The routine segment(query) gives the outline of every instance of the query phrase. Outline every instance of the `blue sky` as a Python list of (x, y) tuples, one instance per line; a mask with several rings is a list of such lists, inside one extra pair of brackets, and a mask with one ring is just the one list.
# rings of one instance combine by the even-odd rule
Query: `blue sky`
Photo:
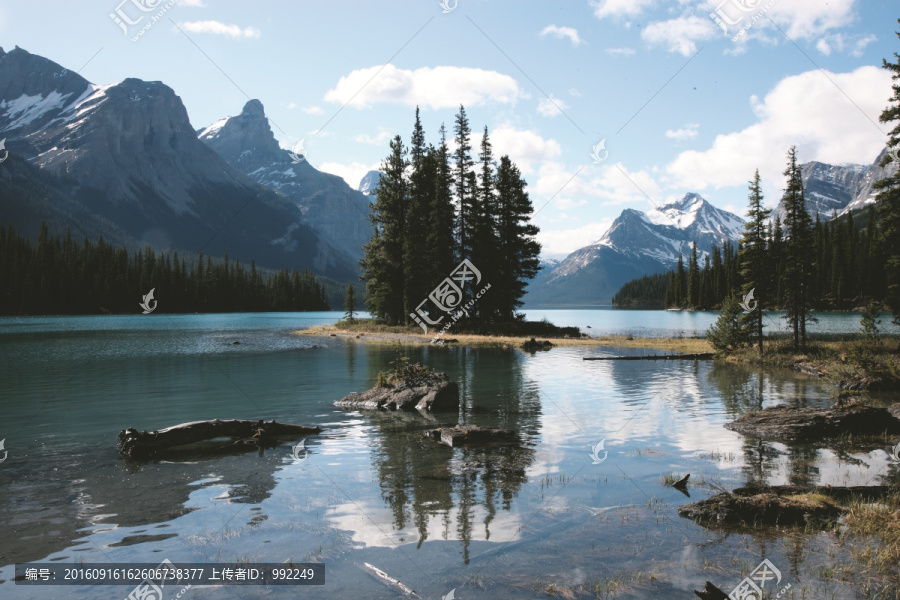
[[(195, 129), (239, 112), (249, 97), (263, 101), (277, 138), (288, 148), (302, 138), (311, 164), (342, 176), (352, 185), (386, 156), (389, 136), (400, 133), (407, 142), (418, 104), (429, 141), (436, 142), (441, 122), (451, 131), (458, 104), (465, 104), (474, 132), (489, 126), (496, 155), (509, 154), (524, 171), (536, 209), (546, 256), (561, 256), (596, 240), (625, 207), (645, 210), (693, 192), (744, 216), (747, 181), (759, 167), (770, 206), (780, 198), (786, 149), (796, 143), (802, 161), (870, 164), (885, 144), (887, 127), (876, 122), (890, 95), (890, 79), (880, 62), (899, 50), (897, 0), (676, 0), (572, 0), (552, 2), (497, 0), (446, 0), (447, 13), (437, 0), (378, 2), (323, 1), (107, 0), (58, 1), (6, 0), (0, 5), (0, 43), (7, 51), (16, 45), (55, 61), (100, 85), (132, 77), (165, 82), (183, 99)], [(132, 20), (166, 11), (136, 42), (131, 39), (151, 18), (122, 30), (109, 15), (116, 11)], [(607, 151), (597, 163), (591, 156), (592, 147), (604, 138)], [(727, 25), (727, 35), (709, 14), (714, 13)]]

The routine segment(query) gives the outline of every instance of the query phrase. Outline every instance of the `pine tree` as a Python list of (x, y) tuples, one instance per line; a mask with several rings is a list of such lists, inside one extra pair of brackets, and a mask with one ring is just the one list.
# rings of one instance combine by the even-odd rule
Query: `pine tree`
[(805, 195), (800, 168), (798, 164), (796, 147), (791, 147), (788, 153), (788, 166), (784, 173), (787, 178), (787, 188), (782, 200), (785, 207), (785, 226), (787, 230), (787, 239), (785, 251), (785, 317), (793, 332), (794, 348), (807, 344), (806, 325), (808, 321), (814, 320), (810, 314), (811, 302), (810, 290), (813, 275), (812, 230), (811, 218), (805, 208)]
[(708, 329), (706, 338), (718, 352), (725, 353), (732, 351), (746, 343), (746, 330), (741, 321), (741, 308), (739, 302), (733, 296), (729, 296), (724, 301), (718, 318), (715, 324)]
[[(893, 175), (875, 183), (875, 188), (879, 193), (877, 197), (878, 212), (880, 219), (880, 244), (885, 256), (885, 275), (888, 304), (892, 310), (895, 324), (900, 325), (900, 170)], [(888, 146), (895, 149), (900, 147), (900, 54), (894, 52), (895, 63), (883, 60), (883, 68), (891, 72), (893, 95), (888, 106), (884, 109), (878, 120), (883, 123), (896, 123), (890, 134)], [(892, 155), (886, 153), (880, 165), (885, 166), (893, 159)], [(900, 30), (896, 34), (900, 39)]]
[(537, 226), (530, 222), (533, 206), (526, 189), (526, 184), (519, 170), (509, 157), (504, 155), (500, 160), (496, 175), (496, 195), (498, 207), (498, 240), (499, 244), (498, 263), (499, 285), (491, 287), (492, 303), (498, 307), (498, 319), (509, 321), (515, 318), (517, 309), (521, 306), (527, 282), (536, 275), (539, 269), (539, 256), (541, 247), (535, 238), (539, 230)]
[(441, 278), (448, 276), (435, 273), (429, 260), (428, 245), (432, 199), (435, 189), (435, 174), (433, 161), (429, 159), (418, 107), (415, 114), (415, 122), (409, 149), (409, 170), (408, 195), (403, 242), (404, 286), (404, 315), (413, 312)]
[(687, 304), (689, 308), (697, 308), (700, 304), (700, 277), (698, 259), (698, 255), (696, 241), (692, 243), (692, 250), (689, 265), (688, 277)]
[(471, 131), (464, 107), (461, 105), (455, 120), (455, 126), (454, 130), (456, 149), (454, 153), (455, 162), (454, 167), (454, 178), (457, 206), (457, 247), (459, 252), (458, 261), (471, 257), (472, 245), (472, 223), (474, 204), (476, 200), (476, 192), (474, 182), (475, 175), (473, 171), (474, 164), (471, 154)]
[(440, 146), (428, 154), (434, 170), (434, 188), (430, 210), (427, 253), (431, 270), (438, 279), (449, 274), (458, 263), (456, 245), (454, 237), (454, 210), (452, 192), (452, 175), (446, 138), (446, 132), (443, 124), (440, 129)]
[[(485, 126), (480, 149), (479, 158), (481, 166), (478, 183), (470, 215), (472, 239), (472, 249), (470, 259), (481, 272), (486, 281), (497, 281), (501, 278), (500, 265), (503, 259), (497, 253), (499, 242), (497, 238), (497, 225), (495, 218), (498, 211), (493, 168), (493, 153), (487, 129)], [(474, 309), (480, 320), (488, 321), (497, 316), (500, 311), (497, 301), (498, 296), (493, 294), (488, 297), (480, 299)], [(468, 299), (476, 293), (471, 287), (467, 287), (465, 297)]]
[(675, 275), (676, 283), (676, 290), (674, 295), (676, 307), (681, 308), (686, 307), (687, 301), (687, 282), (683, 259), (683, 255), (679, 254)]
[(366, 303), (370, 311), (378, 320), (393, 324), (404, 323), (408, 313), (405, 309), (404, 237), (406, 233), (407, 193), (407, 183), (404, 178), (406, 166), (406, 151), (399, 135), (390, 142), (391, 154), (382, 164), (382, 176), (378, 185), (376, 199), (372, 206), (370, 217), (375, 229), (371, 241), (364, 246), (364, 256), (360, 263), (363, 272), (361, 279), (366, 282)]
[(742, 238), (740, 259), (741, 267), (741, 278), (744, 283), (742, 291), (745, 297), (752, 293), (758, 304), (756, 310), (744, 315), (743, 321), (757, 342), (760, 355), (763, 351), (763, 303), (768, 301), (768, 281), (770, 267), (767, 260), (766, 243), (766, 224), (771, 211), (763, 207), (763, 193), (761, 187), (759, 171), (757, 168), (753, 179), (750, 183), (748, 218)]
[(348, 284), (345, 299), (344, 301), (345, 313), (344, 317), (349, 321), (353, 321), (356, 305), (356, 297), (355, 290), (352, 284)]

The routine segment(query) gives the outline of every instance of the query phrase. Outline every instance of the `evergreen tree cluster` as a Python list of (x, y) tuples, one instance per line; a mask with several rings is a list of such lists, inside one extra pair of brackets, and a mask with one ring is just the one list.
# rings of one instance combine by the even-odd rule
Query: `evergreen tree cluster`
[(153, 288), (159, 312), (173, 313), (210, 312), (244, 312), (329, 310), (325, 287), (308, 271), (285, 270), (263, 274), (252, 262), (249, 269), (225, 256), (224, 260), (215, 262), (201, 254), (195, 264), (189, 266), (176, 254), (158, 253), (150, 247), (130, 254), (126, 248), (117, 248), (99, 238), (95, 244), (86, 239), (81, 243), (74, 242), (69, 231), (64, 238), (50, 236), (44, 223), (34, 245), (12, 227), (0, 230), (0, 315), (55, 314), (140, 313), (139, 302)]
[[(361, 279), (366, 282), (366, 306), (379, 321), (392, 324), (411, 323), (411, 315), (428, 295), (467, 258), (483, 275), (479, 289), (489, 284), (491, 288), (469, 309), (469, 317), (479, 322), (503, 322), (515, 320), (527, 282), (537, 274), (540, 245), (535, 239), (539, 229), (529, 221), (533, 207), (520, 171), (507, 155), (495, 160), (488, 130), (484, 129), (476, 162), (473, 156), (472, 134), (464, 107), (460, 106), (454, 125), (454, 152), (449, 151), (445, 128), (441, 126), (438, 147), (426, 143), (418, 108), (409, 147), (397, 135), (390, 143), (390, 154), (382, 163), (382, 174), (370, 217), (374, 227), (373, 237), (364, 248)], [(474, 297), (474, 279), (463, 290), (462, 306)]]
[(663, 300), (667, 288), (668, 278), (665, 273), (648, 275), (628, 282), (612, 297), (612, 304), (619, 307), (648, 308), (664, 308)]

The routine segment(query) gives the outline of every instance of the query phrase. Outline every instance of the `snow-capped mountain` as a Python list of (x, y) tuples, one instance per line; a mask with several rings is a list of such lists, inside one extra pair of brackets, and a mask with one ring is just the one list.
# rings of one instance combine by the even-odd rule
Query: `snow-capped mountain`
[(358, 187), (358, 191), (367, 195), (374, 195), (376, 191), (376, 188), (382, 176), (381, 171), (371, 170), (361, 179)]
[(647, 212), (630, 209), (624, 210), (598, 242), (574, 252), (552, 269), (541, 272), (531, 284), (525, 300), (526, 306), (546, 306), (559, 305), (588, 306), (609, 304), (613, 295), (627, 281), (648, 274), (666, 271), (676, 266), (679, 255), (690, 256), (692, 243), (696, 240), (701, 262), (704, 254), (709, 253), (714, 245), (720, 245), (727, 240), (737, 241), (743, 232), (744, 221), (738, 216), (715, 207), (697, 194), (687, 194), (679, 201), (664, 205)]
[(6, 147), (14, 161), (0, 178), (0, 223), (11, 224), (32, 236), (37, 223), (45, 219), (56, 233), (71, 227), (76, 238), (103, 235), (107, 241), (137, 247), (148, 244), (158, 249), (221, 256), (227, 251), (231, 258), (274, 268), (306, 268), (348, 279), (355, 275), (355, 265), (335, 254), (305, 222), (301, 211), (289, 201), (232, 167), (198, 139), (181, 99), (163, 83), (129, 79), (110, 85), (96, 85), (53, 62), (18, 48), (7, 53), (0, 49), (0, 138), (6, 138)]
[[(885, 148), (871, 165), (844, 165), (838, 166), (815, 162), (801, 164), (801, 173), (804, 185), (807, 211), (814, 218), (818, 214), (821, 221), (829, 221), (834, 214), (842, 215), (875, 203), (876, 192), (873, 188), (875, 182), (897, 172), (898, 166), (897, 162), (890, 162), (885, 167), (879, 166), (889, 150)], [(783, 205), (780, 201), (772, 216), (780, 215), (783, 222), (785, 213)]]
[(260, 100), (247, 101), (239, 116), (225, 118), (197, 132), (198, 138), (215, 151), (230, 164), (258, 182), (280, 193), (298, 207), (307, 223), (317, 230), (328, 243), (346, 256), (355, 264), (362, 256), (362, 246), (369, 241), (372, 232), (369, 220), (369, 198), (362, 193), (351, 188), (341, 177), (322, 172), (313, 167), (302, 153), (281, 149), (274, 135)]

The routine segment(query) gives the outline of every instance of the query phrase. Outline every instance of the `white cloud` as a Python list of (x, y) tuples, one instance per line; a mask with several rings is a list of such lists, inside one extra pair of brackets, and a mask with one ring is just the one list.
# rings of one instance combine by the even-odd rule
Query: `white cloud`
[(327, 92), (324, 99), (331, 102), (363, 108), (377, 103), (392, 103), (410, 106), (424, 106), (434, 109), (455, 108), (462, 104), (466, 106), (478, 106), (491, 102), (513, 104), (522, 94), (517, 82), (511, 77), (498, 72), (473, 68), (449, 66), (425, 67), (413, 70), (400, 69), (388, 63), (383, 69), (379, 66), (356, 70), (341, 78), (335, 87)]
[(389, 131), (381, 131), (373, 137), (367, 134), (362, 134), (358, 135), (353, 139), (357, 142), (379, 146), (385, 146), (393, 136)]
[(642, 170), (631, 172), (621, 164), (593, 166), (580, 170), (572, 170), (555, 161), (549, 161), (541, 166), (534, 189), (536, 208), (553, 198), (553, 201), (547, 206), (564, 209), (595, 203), (606, 205), (640, 204), (642, 210), (652, 208), (653, 202), (660, 203), (661, 189), (659, 184), (650, 173)]
[(802, 162), (815, 160), (830, 164), (841, 164), (872, 161), (886, 142), (886, 136), (875, 125), (887, 99), (892, 94), (890, 74), (875, 66), (863, 66), (852, 72), (839, 74), (810, 71), (783, 79), (761, 101), (755, 97), (750, 99), (758, 121), (740, 131), (717, 136), (712, 146), (704, 151), (685, 151), (665, 168), (675, 187), (700, 191), (710, 187), (717, 188), (745, 185), (756, 168), (760, 169), (769, 199), (782, 188), (786, 152), (791, 145), (796, 145)]
[[(533, 172), (533, 163), (541, 163), (552, 160), (560, 155), (562, 151), (560, 144), (552, 139), (545, 139), (534, 131), (517, 129), (509, 124), (502, 124), (489, 132), (494, 154), (498, 158), (503, 155), (509, 155), (510, 159), (519, 167), (523, 174), (529, 174)], [(480, 143), (480, 135), (477, 140), (472, 142), (474, 146)]]
[(698, 135), (699, 124), (692, 123), (690, 124), (686, 124), (683, 128), (675, 130), (668, 130), (664, 133), (667, 138), (679, 140), (684, 140), (696, 138)]
[(877, 40), (877, 36), (870, 34), (865, 36), (850, 38), (839, 33), (824, 36), (818, 40), (816, 47), (818, 51), (827, 56), (833, 51), (842, 52), (846, 51), (853, 56), (857, 57), (862, 56), (866, 47)]
[(612, 224), (612, 220), (601, 220), (603, 221), (592, 222), (573, 229), (556, 229), (552, 230), (542, 229), (536, 237), (542, 245), (541, 255), (547, 257), (565, 256), (574, 251), (589, 245), (599, 240)]
[(826, 2), (819, 0), (778, 0), (765, 14), (783, 28), (789, 37), (810, 39), (821, 35), (829, 30), (844, 27), (854, 20), (853, 8), (856, 0), (830, 0)]
[(595, 16), (600, 19), (608, 17), (634, 16), (640, 13), (646, 7), (653, 4), (654, 0), (597, 0), (592, 2)]
[(623, 47), (618, 48), (607, 48), (605, 51), (608, 55), (616, 57), (623, 56), (631, 56), (635, 54), (635, 49), (631, 48)]
[(552, 96), (549, 99), (545, 97), (540, 100), (538, 106), (538, 111), (542, 116), (551, 117), (556, 117), (569, 107), (565, 102)]
[(320, 106), (314, 105), (307, 107), (301, 107), (301, 109), (304, 113), (314, 115), (319, 115), (324, 114), (324, 110)]
[(177, 25), (184, 30), (195, 33), (205, 33), (217, 35), (222, 35), (234, 38), (258, 38), (262, 35), (259, 29), (252, 27), (247, 27), (243, 29), (237, 25), (230, 25), (217, 21), (208, 20), (204, 21), (181, 22)]
[(664, 46), (668, 51), (680, 53), (684, 56), (690, 56), (697, 51), (697, 41), (719, 37), (721, 32), (715, 26), (711, 19), (694, 16), (684, 17), (650, 23), (643, 31), (641, 35), (642, 39), (652, 45)]
[(573, 45), (577, 46), (584, 43), (580, 37), (577, 30), (573, 28), (565, 26), (548, 25), (541, 31), (540, 36), (543, 37), (550, 35), (560, 39), (569, 39)]
[(344, 164), (335, 162), (327, 162), (316, 166), (319, 170), (339, 176), (343, 178), (351, 188), (357, 189), (362, 178), (367, 173), (372, 170), (377, 170), (381, 168), (380, 163), (368, 164), (357, 162), (353, 162), (348, 164)]

